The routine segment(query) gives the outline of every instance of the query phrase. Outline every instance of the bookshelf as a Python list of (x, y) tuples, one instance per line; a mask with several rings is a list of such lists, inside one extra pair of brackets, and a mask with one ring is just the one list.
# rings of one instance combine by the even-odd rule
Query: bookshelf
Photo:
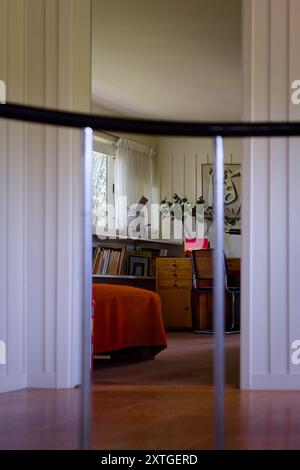
[(179, 257), (183, 256), (183, 243), (180, 241), (176, 241), (144, 239), (128, 239), (122, 238), (101, 240), (95, 234), (93, 237), (93, 283), (104, 284), (109, 284), (126, 285), (143, 288), (149, 290), (155, 291), (156, 287), (155, 268), (155, 259), (162, 256), (167, 257)]

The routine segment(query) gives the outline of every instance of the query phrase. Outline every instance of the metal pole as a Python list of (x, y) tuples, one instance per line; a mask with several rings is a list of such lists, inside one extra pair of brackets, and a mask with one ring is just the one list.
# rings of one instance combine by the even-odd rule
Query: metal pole
[(223, 442), (224, 426), (224, 381), (225, 377), (224, 370), (224, 312), (224, 220), (224, 168), (223, 163), (224, 159), (223, 150), (223, 139), (219, 135), (215, 140), (214, 165), (214, 209), (215, 231), (214, 266), (214, 300), (213, 304), (214, 308), (214, 334), (215, 344), (214, 367), (215, 401), (215, 423), (216, 449), (223, 449), (224, 441)]
[(92, 305), (92, 161), (93, 133), (92, 129), (87, 127), (83, 131), (82, 171), (83, 185), (83, 252), (82, 256), (83, 266), (83, 290), (82, 333), (82, 379), (81, 402), (81, 448), (85, 450), (89, 449), (90, 445), (91, 419), (91, 327)]

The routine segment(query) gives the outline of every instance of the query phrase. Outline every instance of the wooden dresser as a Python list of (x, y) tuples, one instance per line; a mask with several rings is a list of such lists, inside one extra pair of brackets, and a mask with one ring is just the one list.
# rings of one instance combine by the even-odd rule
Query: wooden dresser
[[(167, 329), (173, 331), (180, 331), (203, 328), (212, 328), (212, 296), (204, 294), (201, 300), (198, 313), (194, 313), (194, 321), (192, 318), (191, 297), (192, 281), (192, 271), (191, 260), (189, 257), (183, 258), (178, 258), (174, 257), (170, 258), (163, 257), (156, 259), (156, 290), (161, 299), (162, 305), (162, 312), (164, 324)], [(228, 270), (228, 285), (234, 287), (240, 287), (240, 258), (227, 258)], [(231, 304), (227, 298), (226, 305), (227, 317), (230, 324), (232, 315)]]
[(161, 299), (162, 305), (162, 314), (165, 327), (170, 330), (189, 330), (192, 326), (191, 301), (192, 275), (192, 269), (190, 257), (184, 258), (169, 258), (163, 257), (156, 259), (156, 290)]

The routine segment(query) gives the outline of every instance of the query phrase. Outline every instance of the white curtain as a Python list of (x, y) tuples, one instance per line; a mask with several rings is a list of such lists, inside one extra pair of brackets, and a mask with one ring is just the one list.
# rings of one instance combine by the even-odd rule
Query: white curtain
[(93, 206), (93, 233), (97, 233), (97, 227), (100, 226), (102, 227), (106, 225), (106, 215), (107, 193), (107, 176), (108, 178), (107, 166), (108, 156), (98, 152), (93, 152), (92, 175)]
[[(119, 139), (117, 146), (115, 170), (115, 193), (116, 211), (117, 227), (122, 233), (128, 224), (127, 212), (129, 207), (138, 203), (143, 196), (148, 199), (147, 207), (150, 214), (151, 203), (158, 203), (158, 188), (155, 179), (156, 154), (155, 150), (147, 146), (125, 139)], [(127, 197), (127, 208), (124, 202)]]

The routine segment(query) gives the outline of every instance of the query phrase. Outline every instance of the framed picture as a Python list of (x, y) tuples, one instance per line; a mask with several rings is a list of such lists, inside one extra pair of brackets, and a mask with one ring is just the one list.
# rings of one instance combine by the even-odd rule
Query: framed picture
[[(224, 207), (225, 217), (236, 219), (237, 223), (237, 226), (239, 226), (241, 214), (241, 164), (224, 164)], [(211, 209), (213, 205), (213, 191), (214, 187), (213, 183), (214, 173), (214, 168), (213, 164), (202, 164), (202, 193), (205, 200), (205, 218), (209, 219), (211, 215)]]
[(133, 255), (129, 257), (129, 275), (136, 276), (144, 276), (142, 277), (148, 276), (149, 264), (149, 257), (137, 256)]

